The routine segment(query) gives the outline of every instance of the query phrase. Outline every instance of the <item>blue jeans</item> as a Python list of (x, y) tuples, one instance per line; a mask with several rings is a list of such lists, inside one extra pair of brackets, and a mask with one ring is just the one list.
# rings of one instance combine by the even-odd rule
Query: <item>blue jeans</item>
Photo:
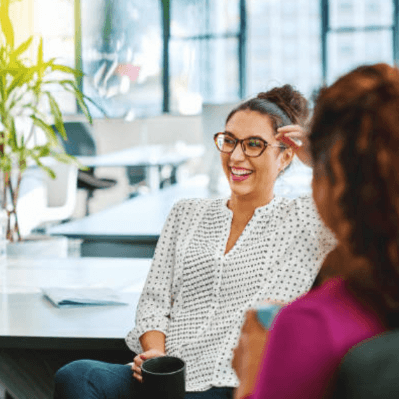
[[(55, 399), (134, 399), (134, 385), (137, 383), (132, 376), (132, 371), (129, 365), (125, 365), (113, 364), (91, 360), (79, 360), (68, 364), (60, 369), (56, 374), (55, 379)], [(203, 392), (187, 392), (184, 399), (232, 399), (233, 395), (233, 388), (213, 388)]]

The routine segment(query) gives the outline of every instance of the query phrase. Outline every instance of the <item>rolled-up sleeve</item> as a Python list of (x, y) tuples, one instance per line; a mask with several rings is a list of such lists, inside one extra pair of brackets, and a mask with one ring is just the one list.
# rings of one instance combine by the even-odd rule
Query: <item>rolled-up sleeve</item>
[(156, 247), (151, 267), (146, 280), (136, 311), (135, 326), (129, 333), (126, 338), (126, 343), (131, 350), (137, 353), (141, 353), (142, 349), (138, 338), (148, 331), (155, 330), (162, 332), (166, 335), (168, 330), (169, 319), (172, 303), (172, 286), (175, 263), (175, 251), (181, 216), (182, 201), (178, 201), (171, 210), (165, 223)]

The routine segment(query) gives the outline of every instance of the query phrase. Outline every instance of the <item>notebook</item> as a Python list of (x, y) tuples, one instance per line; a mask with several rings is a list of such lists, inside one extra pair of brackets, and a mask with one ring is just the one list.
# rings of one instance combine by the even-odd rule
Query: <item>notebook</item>
[(110, 288), (69, 288), (52, 287), (48, 288), (42, 288), (41, 290), (44, 296), (56, 307), (93, 306), (120, 305), (127, 305), (129, 304), (123, 301), (118, 293), (114, 290)]

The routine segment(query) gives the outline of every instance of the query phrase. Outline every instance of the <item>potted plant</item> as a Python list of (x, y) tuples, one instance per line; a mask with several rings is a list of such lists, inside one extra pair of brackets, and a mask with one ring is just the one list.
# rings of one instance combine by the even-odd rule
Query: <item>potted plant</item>
[[(1, 198), (7, 217), (7, 239), (12, 242), (21, 240), (18, 224), (17, 204), (22, 177), (27, 167), (35, 164), (54, 178), (54, 171), (43, 163), (43, 158), (50, 157), (65, 163), (77, 162), (73, 157), (65, 153), (58, 137), (58, 133), (66, 140), (66, 134), (63, 123), (63, 118), (59, 105), (50, 90), (56, 88), (72, 93), (75, 97), (80, 108), (91, 124), (91, 115), (85, 103), (86, 96), (79, 90), (76, 80), (82, 73), (67, 66), (57, 63), (55, 59), (43, 60), (43, 43), (42, 38), (35, 51), (34, 62), (24, 55), (32, 47), (33, 36), (15, 48), (13, 26), (9, 14), (9, 0), (0, 0), (0, 23), (2, 36), (0, 45), (0, 172), (3, 182)], [(29, 122), (29, 131), (22, 132), (18, 127), (18, 122), (22, 119)], [(35, 138), (39, 130), (43, 131), (46, 138), (44, 143), (38, 144)], [(55, 125), (57, 132), (51, 126)]]

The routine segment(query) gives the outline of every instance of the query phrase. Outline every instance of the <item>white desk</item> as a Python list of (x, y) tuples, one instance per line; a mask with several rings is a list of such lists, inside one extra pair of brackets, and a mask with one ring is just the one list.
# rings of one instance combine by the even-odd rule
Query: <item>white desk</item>
[[(0, 348), (47, 348), (61, 349), (67, 347), (71, 349), (120, 349), (125, 347), (124, 338), (134, 324), (135, 309), (150, 266), (150, 259), (99, 258), (65, 258), (43, 259), (34, 259), (8, 260), (6, 267), (1, 269), (0, 306)], [(129, 304), (126, 306), (98, 306), (57, 308), (41, 295), (40, 288), (53, 286), (69, 288), (76, 287), (107, 287), (116, 289)]]
[[(208, 191), (206, 185), (207, 181), (199, 179), (173, 185), (157, 192), (139, 196), (100, 212), (78, 220), (56, 226), (48, 229), (47, 234), (60, 235), (83, 240), (81, 247), (81, 256), (113, 256), (151, 258), (166, 219), (173, 205), (182, 198), (207, 198), (211, 195)], [(228, 197), (228, 193), (218, 195), (222, 197)]]
[(154, 145), (138, 146), (111, 153), (94, 156), (81, 156), (77, 157), (82, 164), (89, 167), (146, 167), (148, 170), (148, 185), (152, 191), (159, 189), (160, 183), (160, 168), (167, 165), (171, 166), (175, 173), (179, 166), (191, 159), (201, 157), (204, 153), (204, 145), (189, 145), (179, 142), (172, 146), (162, 145)]
[[(125, 336), (134, 325), (135, 312), (140, 293), (150, 266), (150, 261), (146, 259), (68, 258), (42, 259), (36, 258), (32, 260), (25, 259), (19, 260), (13, 259), (8, 261), (6, 266), (0, 265), (0, 384), (17, 399), (29, 399), (33, 398), (52, 399), (53, 375), (58, 368), (71, 361), (86, 358), (125, 364), (132, 360), (133, 355), (124, 342)], [(78, 287), (110, 287), (118, 290), (129, 305), (123, 306), (97, 306), (58, 308), (52, 305), (40, 292), (40, 288), (45, 286)]]

